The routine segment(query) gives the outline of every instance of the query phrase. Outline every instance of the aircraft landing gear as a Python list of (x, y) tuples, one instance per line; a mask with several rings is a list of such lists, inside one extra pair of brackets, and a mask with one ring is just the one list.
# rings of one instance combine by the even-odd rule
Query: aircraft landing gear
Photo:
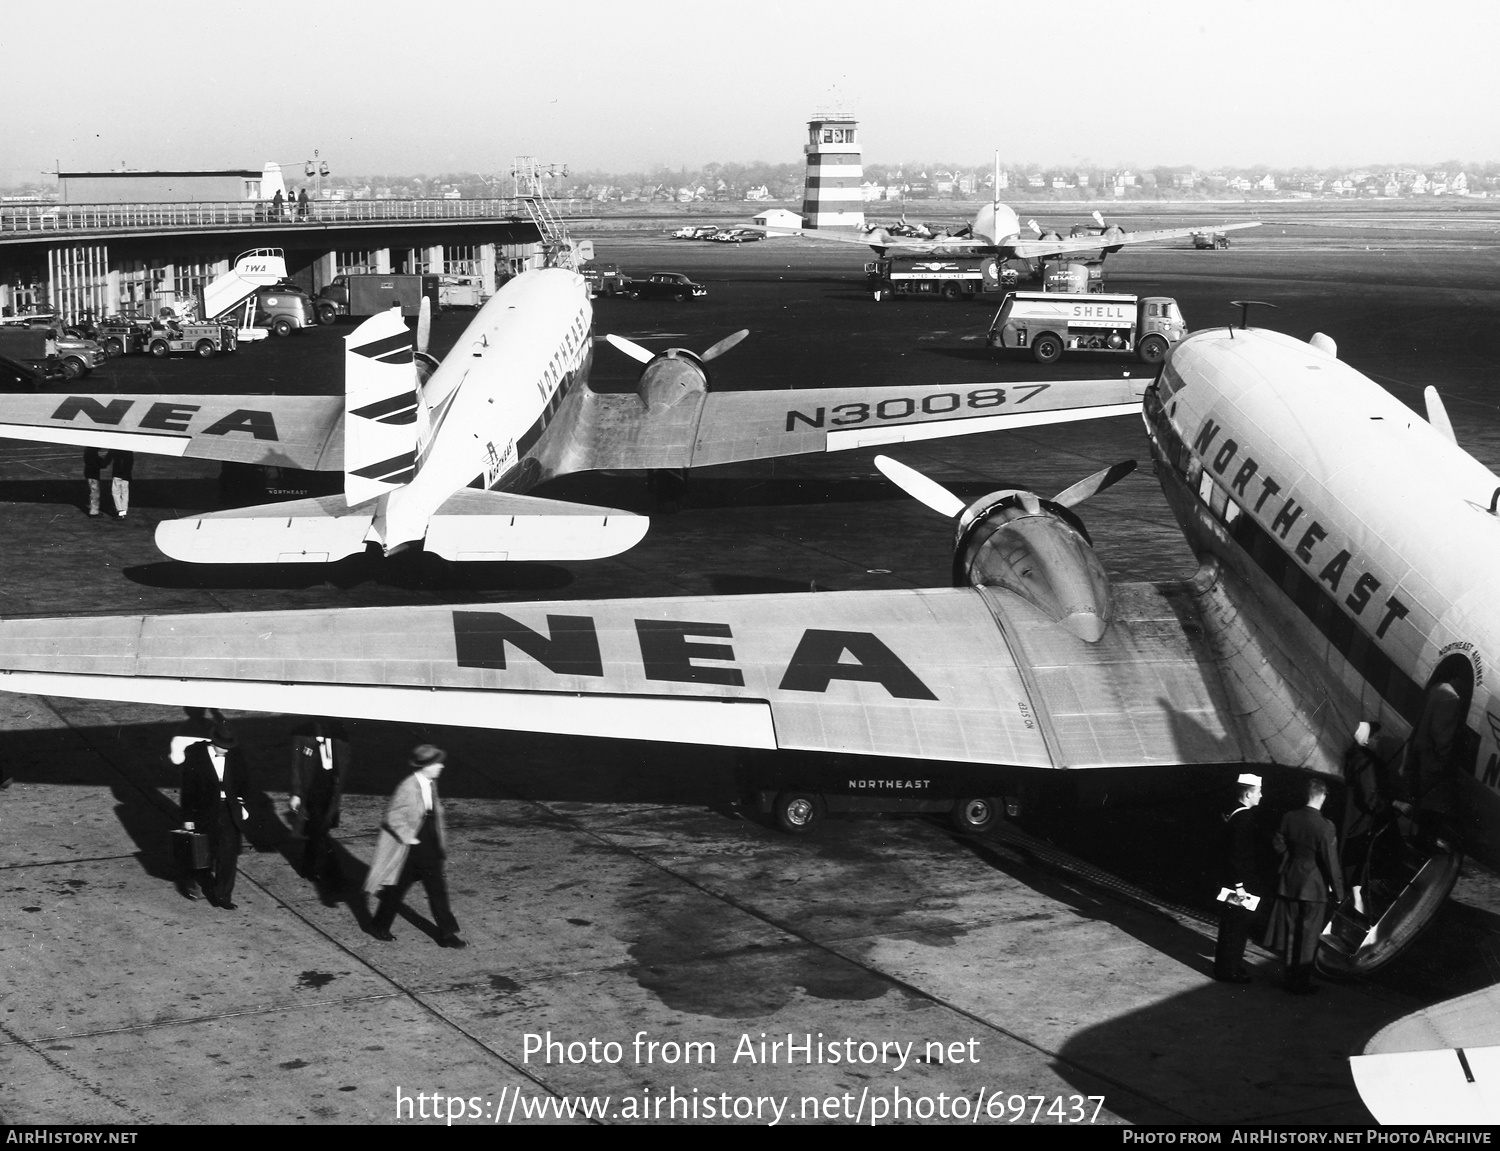
[(773, 813), (779, 828), (791, 834), (806, 834), (814, 830), (826, 816), (826, 804), (822, 796), (812, 792), (786, 790), (779, 793), (774, 800)]

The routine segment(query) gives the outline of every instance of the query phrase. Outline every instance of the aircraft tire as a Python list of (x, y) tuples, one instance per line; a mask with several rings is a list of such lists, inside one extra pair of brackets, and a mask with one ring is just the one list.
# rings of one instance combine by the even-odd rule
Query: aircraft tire
[(1050, 333), (1044, 333), (1036, 338), (1032, 345), (1033, 358), (1038, 362), (1045, 365), (1054, 363), (1061, 357), (1063, 350), (1062, 342), (1057, 336)]
[(820, 825), (826, 816), (826, 804), (821, 795), (811, 792), (787, 790), (777, 794), (774, 805), (774, 815), (778, 826), (787, 833), (797, 835), (808, 834)]
[(962, 833), (977, 834), (991, 830), (1001, 819), (1002, 804), (992, 797), (964, 797), (955, 802), (951, 815), (952, 821), (956, 829)]
[(1137, 350), (1137, 355), (1141, 362), (1148, 364), (1156, 364), (1161, 362), (1165, 357), (1168, 350), (1168, 344), (1163, 338), (1157, 335), (1149, 335), (1140, 341)]

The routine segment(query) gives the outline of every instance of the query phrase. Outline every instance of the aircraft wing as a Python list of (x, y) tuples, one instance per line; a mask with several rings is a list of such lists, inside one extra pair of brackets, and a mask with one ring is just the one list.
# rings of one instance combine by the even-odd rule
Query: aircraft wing
[(1241, 223), (1148, 231), (1126, 232), (1113, 236), (1072, 237), (1056, 240), (1026, 240), (1017, 238), (1001, 245), (1008, 255), (1028, 259), (1047, 258), (1077, 253), (1113, 252), (1124, 246), (1183, 238), (1205, 231), (1224, 232), (1260, 226), (1259, 220)]
[(763, 232), (768, 238), (782, 236), (798, 236), (813, 240), (852, 244), (884, 251), (892, 249), (919, 254), (934, 253), (956, 253), (968, 251), (996, 251), (995, 241), (979, 237), (944, 237), (924, 238), (889, 235), (878, 229), (867, 233), (838, 232), (828, 229), (796, 229), (761, 226), (744, 226), (744, 230)]
[(0, 438), (134, 451), (142, 453), (313, 470), (343, 470), (343, 396), (95, 394), (70, 393), (21, 394), (0, 394)]
[(1379, 1123), (1405, 1125), (1500, 1125), (1500, 986), (1490, 988), (1427, 1007), (1390, 1024), (1369, 1041), (1363, 1054), (1350, 1058), (1351, 1070), (1361, 1098)]
[(1040, 768), (1076, 768), (1241, 762), (1247, 747), (1209, 644), (1187, 583), (1117, 587), (1115, 623), (1098, 644), (1084, 643), (1005, 590), (962, 588), (174, 616), (14, 620), (0, 621), (0, 691), (760, 748), (787, 748)]
[(1119, 379), (997, 384), (988, 383), (712, 392), (686, 398), (666, 410), (647, 412), (636, 394), (588, 394), (590, 436), (574, 448), (583, 458), (569, 458), (568, 470), (690, 467), (901, 443), (975, 433), (1138, 413), (1145, 380)]

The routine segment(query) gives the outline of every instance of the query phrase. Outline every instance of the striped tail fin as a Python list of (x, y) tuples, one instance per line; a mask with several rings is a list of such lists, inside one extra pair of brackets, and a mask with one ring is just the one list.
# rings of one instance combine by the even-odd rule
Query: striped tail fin
[(415, 338), (396, 309), (371, 317), (345, 338), (345, 498), (352, 508), (410, 482), (419, 470), (431, 430), (430, 414), (421, 389), (414, 354)]

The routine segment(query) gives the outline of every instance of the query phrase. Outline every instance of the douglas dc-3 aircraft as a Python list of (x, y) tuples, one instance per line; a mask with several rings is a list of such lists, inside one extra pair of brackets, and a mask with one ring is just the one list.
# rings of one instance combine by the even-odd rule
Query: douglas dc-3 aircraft
[(427, 550), (452, 560), (556, 560), (597, 558), (622, 552), (641, 540), (650, 521), (629, 512), (525, 496), (524, 492), (550, 477), (594, 469), (677, 469), (1130, 413), (1138, 409), (1139, 385), (1128, 380), (1056, 382), (1002, 387), (980, 384), (725, 392), (711, 390), (706, 365), (749, 334), (739, 331), (699, 354), (675, 347), (657, 355), (616, 335), (609, 342), (645, 365), (635, 394), (603, 394), (586, 384), (593, 353), (592, 312), (583, 278), (565, 268), (530, 270), (507, 283), (481, 310), (441, 365), (425, 354), (427, 325), (420, 322), (416, 339), (394, 312), (374, 316), (345, 339), (345, 396), (0, 395), (0, 436), (206, 459), (344, 473), (344, 493), (164, 521), (157, 529), (157, 546), (176, 560), (219, 563), (329, 562), (378, 545), (389, 555), (421, 541)]
[[(1357, 723), (1380, 721), (1402, 802), (1389, 805), (1369, 855), (1361, 908), (1339, 907), (1320, 947), (1324, 969), (1358, 975), (1390, 961), (1431, 918), (1453, 884), (1462, 851), (1500, 865), (1500, 605), (1500, 478), (1460, 448), (1434, 391), (1424, 420), (1340, 359), (1327, 336), (1303, 343), (1271, 331), (1221, 328), (1194, 333), (1172, 351), (1142, 405), (1156, 473), (1202, 567), (1189, 582), (1110, 585), (1073, 505), (1129, 470), (1120, 464), (1048, 500), (1028, 491), (997, 491), (969, 505), (899, 466), (886, 473), (957, 523), (951, 588), (180, 616), (10, 620), (0, 623), (0, 688), (17, 692), (802, 751), (793, 764), (762, 796), (786, 829), (806, 829), (827, 809), (872, 804), (954, 810), (960, 826), (982, 830), (1027, 773), (1195, 765), (1257, 765), (1336, 777)], [(1395, 1054), (1355, 1063), (1362, 1087), (1417, 1076), (1424, 1100), (1465, 1089), (1464, 1071), (1495, 1077), (1500, 1058), (1468, 1052), (1414, 1071)], [(1489, 999), (1489, 1036), (1500, 1014)]]

